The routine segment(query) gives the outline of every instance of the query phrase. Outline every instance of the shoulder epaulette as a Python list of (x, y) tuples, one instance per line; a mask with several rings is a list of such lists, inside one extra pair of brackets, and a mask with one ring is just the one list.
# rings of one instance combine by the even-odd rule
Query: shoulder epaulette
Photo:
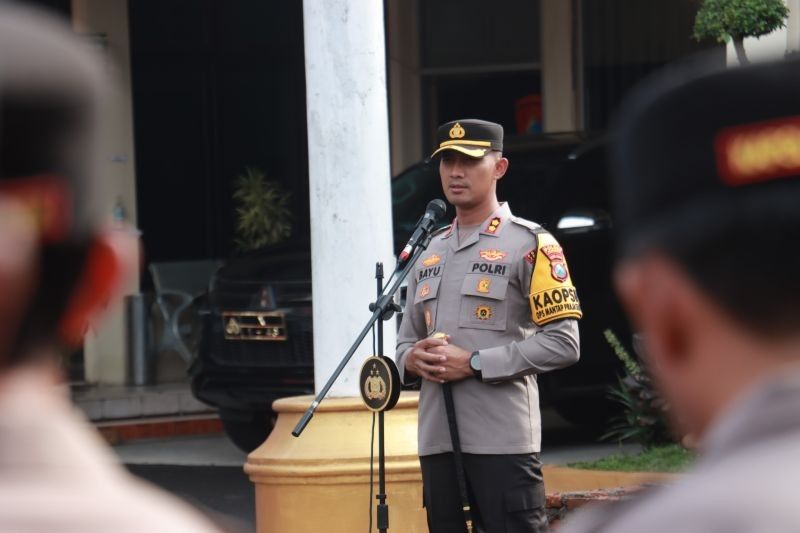
[(526, 228), (530, 231), (535, 234), (546, 233), (546, 230), (540, 225), (534, 222), (524, 219), (518, 217), (512, 216), (511, 221)]

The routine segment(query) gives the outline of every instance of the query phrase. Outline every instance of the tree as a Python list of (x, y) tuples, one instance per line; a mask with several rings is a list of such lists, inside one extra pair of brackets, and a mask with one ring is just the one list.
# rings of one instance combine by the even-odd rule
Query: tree
[(789, 11), (783, 0), (703, 0), (695, 19), (694, 34), (696, 39), (713, 39), (722, 43), (732, 40), (738, 60), (743, 65), (749, 63), (744, 48), (743, 42), (745, 37), (759, 37), (770, 33), (777, 29), (784, 27)]

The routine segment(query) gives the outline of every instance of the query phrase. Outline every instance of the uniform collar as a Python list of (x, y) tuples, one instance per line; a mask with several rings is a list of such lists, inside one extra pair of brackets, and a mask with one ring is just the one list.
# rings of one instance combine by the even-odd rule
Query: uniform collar
[[(457, 239), (450, 240), (450, 246), (455, 252), (469, 247), (478, 242), (483, 234), (492, 237), (498, 237), (507, 225), (509, 219), (512, 215), (508, 204), (504, 202), (488, 217), (479, 225), (480, 229), (474, 232), (462, 242), (458, 243)], [(455, 219), (450, 229), (444, 238), (449, 238), (457, 229), (457, 219)]]
[(480, 234), (498, 237), (506, 227), (509, 219), (512, 215), (510, 208), (507, 202), (502, 202), (498, 208), (481, 224)]
[[(475, 236), (479, 234), (493, 236), (497, 237), (501, 234), (507, 224), (508, 220), (513, 216), (511, 212), (508, 202), (501, 202), (499, 207), (487, 218), (479, 224), (480, 231), (475, 233)], [(456, 216), (453, 220), (448, 231), (443, 235), (443, 239), (449, 238), (456, 230), (458, 220)]]

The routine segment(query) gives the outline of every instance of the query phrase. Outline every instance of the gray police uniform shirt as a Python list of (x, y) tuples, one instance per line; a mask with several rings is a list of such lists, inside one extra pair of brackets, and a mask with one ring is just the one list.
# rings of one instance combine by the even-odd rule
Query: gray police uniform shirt
[(559, 533), (668, 533), (673, 532), (690, 533), (713, 532), (737, 533), (800, 532), (800, 501), (798, 486), (800, 473), (800, 363), (778, 374), (763, 380), (741, 395), (713, 426), (701, 446), (702, 454), (695, 466), (670, 486), (648, 489), (626, 501), (584, 507), (559, 526)]
[[(405, 376), (405, 359), (414, 343), (438, 331), (451, 335), (451, 343), (472, 352), (479, 351), (483, 380), (469, 378), (452, 384), (461, 445), (464, 453), (487, 454), (512, 454), (540, 452), (541, 432), (537, 374), (571, 365), (579, 359), (579, 335), (577, 321), (581, 314), (577, 295), (571, 281), (563, 252), (553, 237), (536, 224), (513, 216), (508, 205), (503, 203), (474, 233), (459, 243), (455, 231), (456, 224), (434, 236), (427, 250), (421, 255), (410, 276), (404, 315), (399, 332), (396, 359), (402, 381), (407, 385), (416, 381), (414, 376)], [(419, 409), (418, 453), (422, 456), (452, 451), (441, 385), (422, 379)]]

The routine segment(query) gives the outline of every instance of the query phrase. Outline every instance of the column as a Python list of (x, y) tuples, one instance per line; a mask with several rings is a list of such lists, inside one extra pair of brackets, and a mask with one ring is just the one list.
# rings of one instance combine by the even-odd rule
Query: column
[(573, 131), (577, 129), (576, 98), (575, 85), (573, 79), (573, 47), (572, 2), (564, 0), (541, 0), (542, 84), (543, 129), (547, 132)]
[[(368, 305), (376, 296), (374, 273), (376, 261), (383, 261), (387, 272), (393, 268), (390, 175), (383, 9), (383, 3), (369, 0), (304, 0), (304, 22), (311, 226), (315, 377), (317, 392), (322, 388), (369, 317)], [(369, 335), (330, 392), (331, 396), (358, 396), (357, 381), (361, 360), (373, 351)], [(396, 327), (392, 321), (385, 323), (385, 353), (393, 353)]]
[[(107, 180), (106, 189), (106, 210), (110, 220), (115, 207), (121, 207), (128, 224), (136, 225), (136, 184), (135, 180), (129, 34), (128, 29), (128, 0), (72, 0), (72, 19), (74, 31), (86, 38), (89, 44), (100, 48), (107, 60), (108, 68), (115, 82), (113, 97), (107, 110), (108, 116), (102, 150), (102, 170)], [(86, 379), (90, 382), (113, 384), (125, 383), (126, 374), (124, 309), (121, 301), (107, 312), (96, 329), (92, 329), (86, 336), (84, 354)], [(138, 281), (139, 276), (135, 273), (125, 289), (126, 295), (139, 292)]]

